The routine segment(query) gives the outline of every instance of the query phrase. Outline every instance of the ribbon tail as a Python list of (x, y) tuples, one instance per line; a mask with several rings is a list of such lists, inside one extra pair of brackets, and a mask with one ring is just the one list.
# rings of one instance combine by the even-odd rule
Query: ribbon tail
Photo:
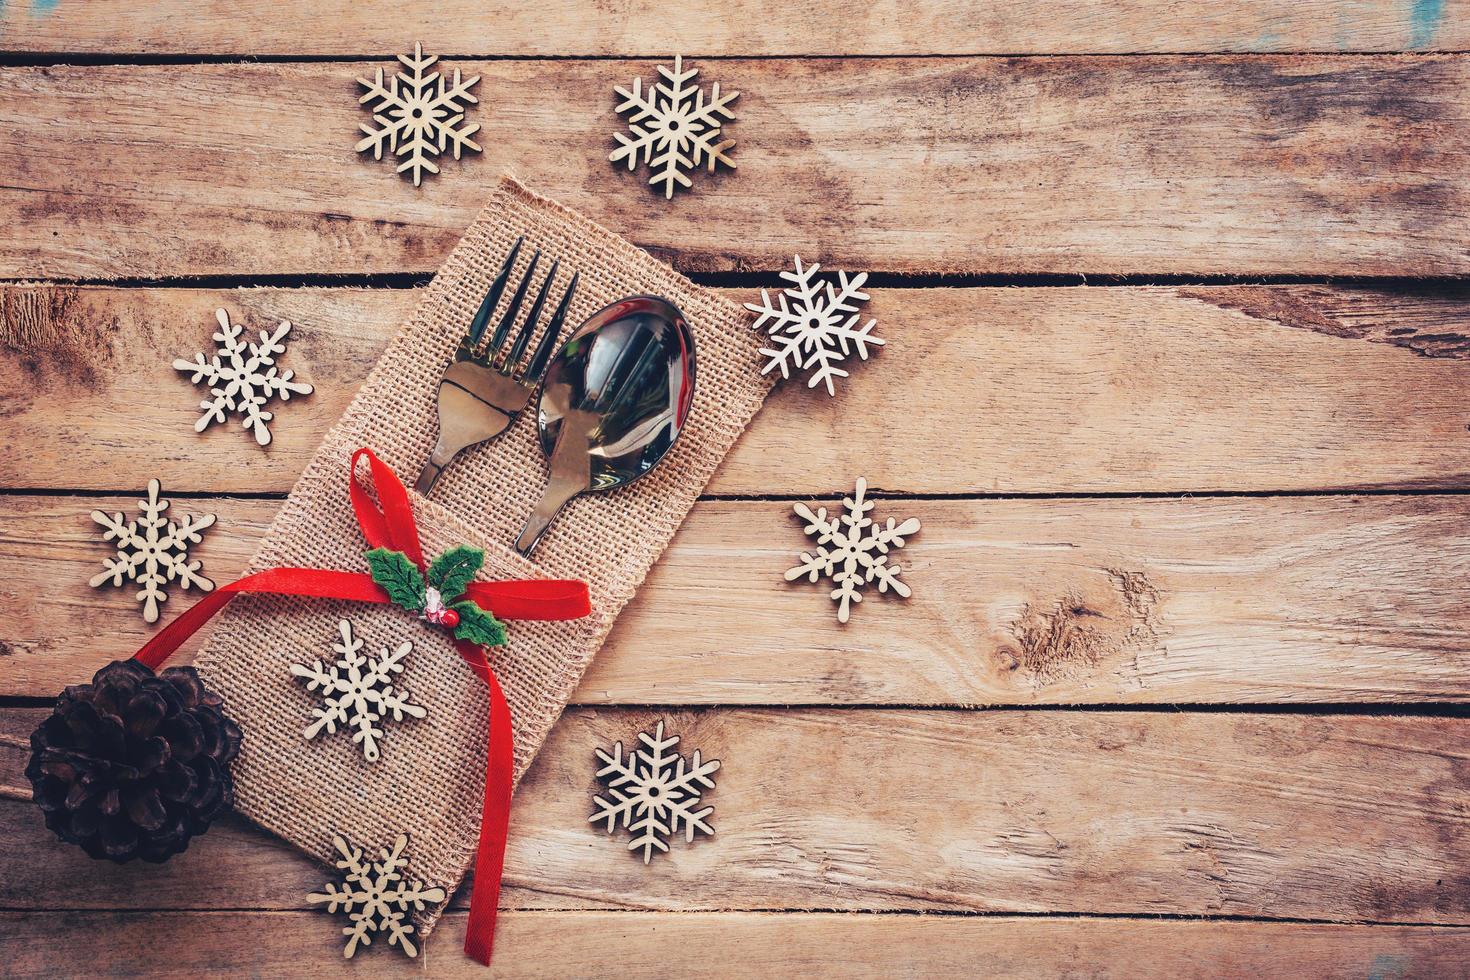
[(559, 621), (583, 618), (591, 613), (589, 590), (585, 582), (574, 580), (548, 580), (538, 579), (470, 583), (464, 592), (465, 597), (500, 618), (548, 621)]
[(154, 670), (158, 669), (173, 652), (237, 595), (249, 593), (329, 598), (384, 604), (390, 600), (367, 574), (317, 569), (282, 567), (247, 575), (206, 595), (155, 635), (135, 654), (134, 659)]
[(461, 653), (487, 685), (490, 700), (489, 707), (488, 758), (481, 824), (464, 950), (467, 956), (485, 966), (490, 966), (508, 829), (514, 761), (512, 717), (505, 696), (479, 647), (460, 642)]

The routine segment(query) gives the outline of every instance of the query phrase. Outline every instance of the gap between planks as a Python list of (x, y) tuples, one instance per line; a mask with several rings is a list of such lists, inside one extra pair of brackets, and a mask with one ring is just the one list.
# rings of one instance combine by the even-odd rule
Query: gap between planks
[[(1211, 715), (705, 709), (670, 713), (671, 730), (725, 764), (706, 801), (715, 805), (715, 836), (676, 848), (649, 867), (586, 821), (597, 786), (592, 749), (651, 725), (657, 711), (581, 707), (566, 712), (516, 793), (502, 902), (509, 908), (705, 911), (796, 909), (1236, 916), (1341, 921), (1470, 924), (1470, 879), (1465, 828), (1470, 791), (1462, 776), (1467, 721), (1455, 719), (1312, 718)], [(102, 867), (47, 832), (30, 804), (0, 801), (0, 832), (12, 857), (0, 879), (0, 908), (299, 908), (324, 872), (301, 853), (237, 819), (223, 821), (178, 858), (160, 867)], [(21, 735), (45, 715), (44, 709), (0, 711), (0, 728)], [(0, 746), (0, 782), (19, 782), (25, 751)]]
[[(1469, 698), (1462, 661), (1470, 640), (1466, 583), (1470, 576), (1470, 501), (1459, 495), (1146, 500), (881, 501), (924, 523), (901, 559), (915, 595), (906, 601), (872, 594), (846, 628), (837, 624), (824, 588), (780, 580), (806, 543), (787, 503), (699, 502), (614, 629), (573, 698), (581, 703), (811, 703), (924, 704), (1454, 702)], [(8, 603), (0, 613), (0, 695), (46, 696), (140, 646), (150, 634), (125, 590), (93, 590), (86, 584), (108, 551), (87, 514), (130, 507), (130, 498), (0, 496), (0, 557)], [(277, 508), (275, 501), (207, 498), (176, 507), (218, 514), (218, 528), (191, 550), (218, 584), (240, 574)], [(164, 614), (193, 604), (195, 596), (174, 590)], [(802, 623), (798, 644), (789, 626)]]
[[(861, 59), (867, 62), (945, 60), (1001, 61), (1085, 58), (1099, 60), (1155, 57), (1203, 59), (1225, 55), (1244, 61), (1254, 58), (1269, 60), (1291, 55), (1319, 59), (1394, 56), (1470, 56), (1470, 49), (1400, 50), (1346, 50), (1234, 51), (1166, 50), (1124, 53), (1090, 50), (1049, 53), (1017, 51), (945, 51), (925, 53), (868, 53), (804, 54), (796, 53), (742, 54), (697, 52), (675, 45), (685, 62), (836, 62)], [(397, 55), (409, 52), (395, 48), (378, 52), (349, 52), (327, 55), (267, 53), (243, 55), (197, 53), (163, 54), (135, 51), (117, 51), (104, 53), (0, 51), (0, 68), (82, 68), (261, 65), (354, 65), (379, 62), (394, 63)], [(432, 54), (445, 62), (462, 61), (533, 64), (621, 62), (667, 63), (671, 57), (670, 50), (592, 55), (507, 55), (467, 51), (454, 52), (425, 48), (425, 54)]]
[(943, 50), (989, 55), (1071, 55), (1081, 53), (1439, 51), (1470, 47), (1470, 33), (1456, 4), (1370, 0), (1200, 0), (1186, 6), (1166, 0), (1115, 0), (1104, 7), (1088, 0), (1056, 0), (1043, 4), (976, 5), (943, 0), (916, 0), (902, 4), (831, 0), (798, 8), (754, 0), (689, 0), (674, 19), (654, 0), (629, 0), (612, 9), (568, 0), (548, 0), (530, 9), (511, 0), (447, 0), (427, 8), (375, 0), (328, 0), (289, 6), (262, 0), (215, 2), (172, 0), (126, 4), (110, 18), (77, 17), (43, 4), (14, 0), (0, 14), (0, 34), (12, 52), (47, 58), (70, 52), (91, 58), (116, 57), (119, 51), (146, 53), (146, 57), (244, 57), (343, 58), (357, 51), (378, 59), (400, 53), (405, 38), (423, 41), (426, 49), (442, 55), (546, 58), (667, 57), (676, 49), (688, 55), (757, 57), (932, 56)]
[[(1061, 273), (1011, 273), (986, 271), (942, 273), (917, 273), (868, 268), (865, 289), (894, 290), (983, 288), (1159, 287), (1290, 286), (1430, 293), (1437, 291), (1462, 294), (1470, 283), (1470, 274), (1429, 276), (1365, 275), (1361, 276), (1153, 274), (1149, 273), (1107, 274), (1082, 271)], [(228, 290), (330, 288), (382, 289), (417, 289), (428, 285), (434, 275), (431, 271), (410, 272), (222, 274), (181, 275), (146, 278), (0, 277), (0, 287)], [(690, 272), (687, 277), (697, 284), (723, 291), (777, 289), (786, 284), (779, 276), (784, 269), (773, 267), (732, 272)]]
[[(0, 248), (0, 274), (11, 277), (145, 277), (178, 274), (395, 271), (436, 268), (504, 168), (514, 168), (531, 185), (692, 272), (780, 268), (792, 250), (846, 267), (929, 273), (967, 272), (1064, 273), (1081, 268), (1120, 274), (1464, 275), (1468, 207), (1461, 184), (1470, 133), (1459, 107), (1470, 67), (1456, 55), (1325, 57), (1132, 57), (1128, 58), (740, 60), (714, 62), (722, 82), (742, 88), (737, 174), (719, 174), (671, 205), (655, 200), (641, 177), (616, 173), (604, 157), (617, 121), (610, 84), (648, 71), (644, 61), (465, 61), (498, 98), (480, 107), (484, 157), (450, 164), (433, 186), (416, 189), (351, 151), (360, 116), (350, 65), (279, 64), (10, 68), (0, 71), (0, 122), (11, 136), (12, 183), (0, 189), (0, 216), (13, 231)], [(545, 153), (546, 145), (586, 147), (586, 153)]]
[[(1163, 979), (1226, 970), (1241, 975), (1372, 975), (1404, 978), (1450, 976), (1461, 970), (1470, 942), (1464, 929), (1085, 918), (974, 917), (801, 913), (507, 912), (498, 919), (495, 976), (527, 978), (606, 975), (610, 970), (629, 980), (664, 980), (671, 976), (792, 976), (819, 973), (885, 980), (893, 976), (974, 977), (977, 960), (994, 976), (1050, 978), (1072, 972), (1083, 962), (1093, 978)], [(249, 950), (251, 970), (258, 976), (334, 975), (344, 968), (320, 914), (285, 912), (102, 913), (0, 913), (0, 946), (15, 977), (52, 978), (65, 962), (107, 963), (120, 973), (192, 979), (237, 964), (240, 949)], [(353, 959), (351, 972), (359, 976), (481, 977), (484, 969), (460, 956), (467, 916), (450, 912), (414, 963), (380, 948)], [(166, 961), (151, 954), (158, 947), (171, 949)], [(151, 943), (135, 941), (145, 931)]]
[[(929, 498), (1102, 496), (1360, 491), (1458, 491), (1469, 487), (1470, 295), (1464, 290), (1306, 286), (992, 288), (875, 290), (867, 307), (889, 345), (855, 368), (839, 400), (792, 382), (780, 386), (706, 489), (713, 499), (792, 499), (832, 493), (860, 474), (875, 488)], [(16, 489), (141, 487), (157, 476), (168, 493), (285, 493), (419, 296), (415, 290), (302, 289), (124, 289), (35, 285), (0, 287), (0, 486)], [(193, 433), (198, 395), (170, 363), (207, 345), (214, 309), (221, 306), (252, 326), (288, 319), (296, 325), (288, 365), (318, 388), (312, 397), (282, 405), (269, 452), (259, 452), (232, 429)], [(749, 289), (724, 293), (738, 302), (758, 297)]]

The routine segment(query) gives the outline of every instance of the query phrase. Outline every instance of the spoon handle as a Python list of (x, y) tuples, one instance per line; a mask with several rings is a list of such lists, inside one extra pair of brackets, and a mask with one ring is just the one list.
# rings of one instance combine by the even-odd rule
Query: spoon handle
[[(550, 475), (546, 489), (520, 532), (515, 545), (517, 551), (528, 558), (544, 533), (568, 501), (589, 488), (590, 476), (590, 462), (585, 441), (568, 435), (569, 426), (564, 425), (552, 453), (549, 467)], [(583, 444), (575, 445), (580, 440)]]

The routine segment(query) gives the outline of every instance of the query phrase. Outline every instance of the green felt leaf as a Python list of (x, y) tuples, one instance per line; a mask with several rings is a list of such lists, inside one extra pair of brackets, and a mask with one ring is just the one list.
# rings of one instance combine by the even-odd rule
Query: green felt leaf
[(428, 570), (428, 585), (438, 590), (446, 603), (463, 594), (473, 577), (483, 564), (485, 554), (481, 549), (460, 545), (445, 551), (433, 560)]
[(378, 548), (366, 552), (365, 556), (370, 568), (372, 580), (386, 591), (393, 602), (411, 612), (421, 612), (425, 607), (425, 585), (423, 576), (418, 569), (403, 553), (383, 548)]
[(459, 614), (460, 620), (454, 631), (454, 637), (459, 640), (467, 640), (482, 646), (498, 646), (507, 643), (508, 636), (505, 626), (490, 613), (471, 601), (462, 601), (453, 604), (451, 608)]

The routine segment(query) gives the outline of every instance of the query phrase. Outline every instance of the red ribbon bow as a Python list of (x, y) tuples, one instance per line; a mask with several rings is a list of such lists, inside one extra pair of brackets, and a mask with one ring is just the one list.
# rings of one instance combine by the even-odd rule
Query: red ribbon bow
[[(465, 950), (467, 955), (486, 966), (490, 963), (507, 832), (513, 775), (513, 731), (509, 707), (482, 647), (464, 640), (454, 641), (457, 652), (490, 690), (487, 775)], [(134, 658), (155, 671), (173, 652), (237, 594), (271, 594), (392, 604), (387, 594), (367, 573), (285, 567), (250, 574), (209, 594), (167, 626), (140, 649)], [(366, 447), (355, 452), (350, 463), (350, 499), (369, 548), (386, 548), (402, 552), (423, 571), (426, 566), (407, 490), (392, 469)], [(591, 610), (586, 583), (573, 580), (512, 580), (470, 583), (463, 596), (501, 619), (568, 620), (587, 616)], [(357, 463), (366, 456), (381, 506), (375, 505), (356, 477)]]

